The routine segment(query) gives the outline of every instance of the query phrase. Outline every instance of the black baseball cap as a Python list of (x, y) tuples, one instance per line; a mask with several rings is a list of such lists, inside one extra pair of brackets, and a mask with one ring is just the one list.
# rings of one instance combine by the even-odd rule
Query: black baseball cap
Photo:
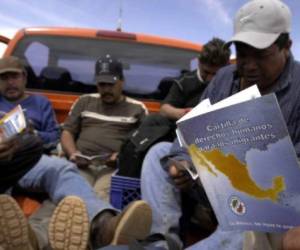
[(110, 55), (106, 55), (106, 56), (97, 60), (95, 68), (95, 78), (97, 83), (103, 82), (106, 83), (110, 83), (114, 84), (115, 83), (119, 80), (123, 80), (123, 67), (122, 63), (118, 60), (111, 58), (111, 56)]

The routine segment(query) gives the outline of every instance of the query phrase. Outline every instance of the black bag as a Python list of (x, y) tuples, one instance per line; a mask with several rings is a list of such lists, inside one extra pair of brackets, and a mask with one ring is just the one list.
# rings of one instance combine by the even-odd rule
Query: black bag
[(41, 157), (43, 152), (43, 148), (42, 141), (36, 136), (29, 134), (18, 135), (17, 142), (17, 148), (13, 155), (12, 159), (8, 160), (0, 160), (0, 193), (4, 192), (9, 188), (15, 185), (19, 179), (23, 177), (32, 167), (34, 167)]
[(156, 143), (162, 141), (170, 141), (170, 126), (155, 126), (151, 127), (147, 126), (141, 126), (139, 129), (135, 130), (123, 144), (118, 155), (118, 175), (136, 178), (140, 178), (142, 164), (145, 156), (150, 147)]

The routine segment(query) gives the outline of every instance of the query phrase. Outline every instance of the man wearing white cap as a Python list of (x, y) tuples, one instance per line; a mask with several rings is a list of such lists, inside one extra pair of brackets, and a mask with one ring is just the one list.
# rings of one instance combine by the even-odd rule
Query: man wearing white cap
[[(220, 69), (203, 94), (200, 101), (209, 98), (211, 102), (215, 103), (256, 83), (262, 95), (275, 92), (298, 157), (300, 157), (300, 118), (299, 114), (300, 104), (298, 97), (300, 93), (300, 63), (295, 61), (290, 50), (292, 43), (289, 34), (291, 30), (291, 13), (288, 7), (282, 2), (278, 0), (251, 0), (240, 8), (236, 15), (234, 23), (234, 35), (226, 45), (234, 44), (236, 49), (237, 63)], [(186, 175), (182, 175), (171, 162), (168, 166), (162, 167), (160, 160), (166, 153), (162, 155), (159, 145), (151, 149), (146, 156), (142, 170), (142, 196), (150, 205), (153, 211), (153, 224), (152, 233), (158, 233), (175, 235), (174, 231), (178, 228), (178, 222), (181, 215), (179, 192), (184, 187), (192, 186), (194, 190), (196, 185), (188, 185), (192, 182)], [(244, 240), (242, 232), (224, 232), (218, 229), (207, 238), (187, 249), (264, 249), (300, 249), (300, 229), (295, 229), (287, 232), (283, 238), (279, 235), (274, 236), (269, 234), (247, 233)], [(184, 164), (192, 164), (191, 160), (186, 151), (178, 146), (176, 141), (168, 153)], [(191, 189), (182, 195), (192, 194)], [(204, 189), (198, 185), (197, 190)], [(199, 204), (203, 201), (198, 199)], [(164, 222), (163, 226), (160, 221)], [(169, 173), (165, 169), (169, 169)]]

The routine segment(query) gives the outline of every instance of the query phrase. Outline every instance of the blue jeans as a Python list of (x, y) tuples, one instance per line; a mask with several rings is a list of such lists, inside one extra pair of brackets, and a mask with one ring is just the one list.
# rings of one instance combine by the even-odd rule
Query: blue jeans
[(46, 155), (43, 155), (37, 164), (24, 176), (19, 180), (18, 185), (23, 189), (34, 192), (43, 192), (48, 194), (53, 203), (57, 204), (64, 198), (67, 196), (74, 195), (80, 197), (85, 202), (88, 212), (90, 221), (100, 212), (106, 209), (115, 210), (111, 205), (99, 199), (93, 189), (79, 173), (77, 167), (72, 163), (64, 159), (56, 157), (50, 157)]
[(180, 206), (181, 202), (179, 190), (174, 186), (171, 179), (166, 171), (162, 167), (160, 163), (161, 158), (169, 153), (172, 144), (167, 142), (162, 142), (153, 146), (146, 155), (143, 163), (141, 177), (141, 189), (142, 199), (149, 203), (152, 209), (153, 220), (151, 233), (160, 233), (164, 234), (173, 232), (178, 234), (179, 228), (179, 219), (182, 215)]
[[(150, 204), (153, 214), (153, 221), (151, 233), (156, 233), (169, 234), (179, 241), (178, 230), (179, 232), (179, 220), (182, 214), (181, 207), (180, 193), (173, 183), (167, 172), (161, 167), (160, 159), (170, 153), (172, 143), (163, 142), (155, 145), (147, 153), (142, 166), (141, 185), (142, 198)], [(243, 237), (243, 232), (224, 232), (218, 227), (216, 231), (207, 238), (189, 247), (188, 250), (211, 250), (220, 249), (229, 250), (242, 249)]]

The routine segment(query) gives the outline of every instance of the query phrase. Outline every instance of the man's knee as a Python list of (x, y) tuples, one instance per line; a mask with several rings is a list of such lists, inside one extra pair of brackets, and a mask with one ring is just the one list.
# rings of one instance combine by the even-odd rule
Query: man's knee
[(146, 158), (149, 157), (149, 158), (152, 157), (159, 158), (159, 159), (169, 154), (170, 150), (172, 146), (172, 143), (168, 142), (160, 142), (151, 147), (147, 154), (146, 153)]
[(142, 178), (147, 176), (160, 174), (163, 170), (160, 160), (169, 153), (169, 152), (171, 148), (172, 144), (167, 142), (160, 142), (162, 143), (155, 144), (148, 152), (145, 157), (142, 168)]
[(56, 157), (52, 157), (46, 156), (42, 162), (41, 163), (42, 166), (44, 170), (43, 169), (44, 174), (40, 174), (49, 181), (49, 179), (52, 181), (56, 180), (60, 177), (63, 176), (68, 173), (74, 173), (79, 174), (79, 170), (78, 169), (73, 163), (61, 158)]

